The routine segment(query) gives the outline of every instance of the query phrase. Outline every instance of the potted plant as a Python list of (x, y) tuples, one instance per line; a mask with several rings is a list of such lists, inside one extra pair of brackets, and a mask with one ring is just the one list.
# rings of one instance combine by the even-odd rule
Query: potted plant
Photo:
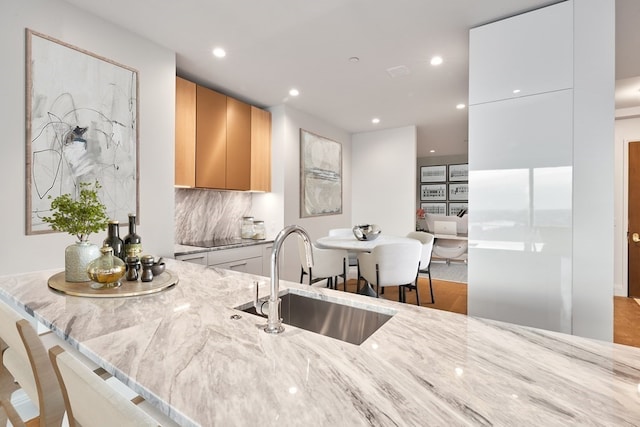
[(43, 221), (49, 224), (53, 230), (65, 232), (74, 236), (78, 239), (76, 243), (67, 247), (65, 251), (65, 280), (69, 282), (84, 282), (90, 280), (86, 272), (87, 264), (94, 259), (100, 256), (100, 251), (96, 245), (89, 243), (88, 239), (90, 234), (106, 229), (109, 219), (106, 212), (106, 206), (99, 201), (98, 191), (101, 187), (97, 180), (93, 183), (79, 183), (79, 195), (75, 199), (69, 194), (63, 194), (53, 199), (51, 203), (51, 208), (54, 212), (51, 216), (43, 217)]

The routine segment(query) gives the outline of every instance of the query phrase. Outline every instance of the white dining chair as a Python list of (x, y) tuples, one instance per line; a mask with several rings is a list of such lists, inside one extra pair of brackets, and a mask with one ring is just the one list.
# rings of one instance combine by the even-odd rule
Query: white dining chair
[(327, 281), (327, 286), (333, 289), (337, 289), (338, 281), (338, 277), (342, 277), (344, 290), (346, 291), (347, 272), (346, 262), (348, 255), (347, 250), (337, 249), (325, 249), (317, 247), (314, 243), (312, 246), (313, 258), (313, 265), (309, 267), (304, 245), (302, 239), (298, 239), (298, 249), (301, 265), (300, 283), (303, 283), (305, 274), (309, 277), (309, 285), (325, 280)]
[(131, 400), (113, 386), (109, 384), (69, 352), (59, 346), (55, 346), (49, 350), (49, 357), (61, 388), (69, 427), (91, 426), (99, 427), (122, 426), (126, 427), (147, 426), (175, 426), (179, 425), (137, 395)]
[[(430, 268), (433, 248), (435, 239), (433, 235), (429, 233), (417, 231), (410, 232), (405, 236), (420, 241), (422, 245), (422, 249), (418, 273), (428, 274), (428, 280), (431, 299), (431, 303), (435, 303)], [(418, 286), (418, 282), (416, 280), (416, 287)]]
[[(355, 237), (351, 228), (337, 228), (333, 229), (329, 229), (328, 236), (338, 236)], [(357, 267), (357, 253), (353, 252), (348, 252), (348, 267)]]
[[(376, 286), (376, 295), (379, 296), (381, 288), (389, 286), (399, 286), (399, 301), (406, 302), (405, 293), (406, 286), (411, 286), (417, 279), (420, 260), (422, 252), (422, 244), (416, 240), (406, 242), (382, 244), (378, 245), (370, 252), (363, 252), (358, 254), (359, 274), (358, 283), (361, 276), (368, 284)], [(418, 290), (416, 286), (416, 294), (417, 304), (420, 305)]]

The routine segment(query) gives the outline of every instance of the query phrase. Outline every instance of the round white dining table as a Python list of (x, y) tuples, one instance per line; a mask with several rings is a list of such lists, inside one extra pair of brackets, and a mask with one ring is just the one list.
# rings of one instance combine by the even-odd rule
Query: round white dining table
[[(327, 236), (317, 239), (316, 243), (318, 247), (328, 249), (344, 249), (351, 252), (371, 252), (376, 246), (384, 244), (410, 242), (416, 240), (406, 237), (396, 236), (381, 234), (374, 240), (366, 240), (362, 241), (357, 239), (354, 235), (345, 235)], [(377, 296), (376, 292), (368, 282), (364, 286), (356, 292), (360, 294), (371, 296)], [(360, 277), (357, 278), (359, 283)]]

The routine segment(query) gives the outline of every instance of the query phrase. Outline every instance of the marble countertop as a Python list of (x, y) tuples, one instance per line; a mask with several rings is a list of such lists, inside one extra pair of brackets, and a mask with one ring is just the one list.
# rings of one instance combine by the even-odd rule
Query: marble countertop
[(47, 279), (61, 270), (54, 270), (0, 277), (0, 297), (27, 311), (182, 425), (340, 426), (379, 425), (502, 425), (506, 426), (599, 425), (640, 425), (640, 349), (634, 348), (352, 294), (282, 281), (281, 292), (309, 292), (328, 300), (395, 314), (387, 323), (359, 346), (288, 326), (282, 335), (267, 335), (260, 327), (264, 322), (261, 318), (233, 309), (253, 299), (253, 280), (259, 280), (261, 297), (269, 292), (266, 278), (167, 259), (167, 267), (178, 274), (180, 281), (175, 288), (153, 295), (128, 298), (84, 298), (58, 295), (47, 288)]

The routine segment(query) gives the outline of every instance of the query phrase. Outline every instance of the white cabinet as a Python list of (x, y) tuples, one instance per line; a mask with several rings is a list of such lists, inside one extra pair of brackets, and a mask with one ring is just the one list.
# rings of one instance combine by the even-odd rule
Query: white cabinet
[(263, 270), (262, 245), (251, 246), (227, 249), (208, 252), (208, 260), (207, 265), (211, 267), (227, 269), (252, 274), (263, 275)]
[(261, 245), (262, 249), (262, 275), (270, 278), (271, 272), (271, 256), (273, 247), (273, 243), (269, 243), (267, 244)]
[(573, 2), (568, 1), (472, 29), (470, 33), (469, 100), (470, 105), (571, 88), (573, 84), (573, 61), (574, 55), (573, 30)]
[(203, 265), (207, 265), (207, 253), (205, 252), (199, 252), (199, 253), (180, 255), (176, 256), (176, 260), (179, 260)]
[(213, 268), (218, 268), (232, 270), (250, 274), (270, 276), (270, 259), (272, 243), (265, 243), (242, 247), (214, 250), (206, 250), (204, 248), (201, 252), (190, 254), (177, 255), (175, 259), (207, 266)]

